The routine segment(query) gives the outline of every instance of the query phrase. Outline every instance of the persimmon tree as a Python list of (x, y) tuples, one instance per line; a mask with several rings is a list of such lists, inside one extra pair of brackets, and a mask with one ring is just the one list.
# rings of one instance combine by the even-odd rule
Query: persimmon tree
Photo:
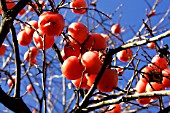
[[(166, 9), (162, 12), (159, 6), (166, 1), (156, 0), (151, 2), (146, 0), (146, 13), (144, 18), (140, 20), (141, 27), (137, 28), (132, 25), (126, 25), (121, 23), (123, 16), (123, 3), (118, 5), (114, 10), (108, 7), (109, 13), (104, 12), (99, 6), (101, 0), (11, 0), (0, 0), (1, 25), (0, 30), (0, 94), (0, 106), (1, 112), (31, 113), (62, 113), (82, 113), (93, 112), (99, 113), (104, 112), (109, 113), (132, 112), (156, 112), (165, 113), (170, 111), (169, 100), (170, 102), (170, 70), (169, 66), (170, 62), (169, 56), (170, 28), (170, 9)], [(115, 22), (115, 15), (119, 15)]]

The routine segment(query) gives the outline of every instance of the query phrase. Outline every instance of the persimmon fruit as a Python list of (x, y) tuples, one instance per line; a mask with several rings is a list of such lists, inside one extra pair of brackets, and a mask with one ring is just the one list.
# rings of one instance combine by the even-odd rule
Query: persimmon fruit
[(125, 62), (129, 61), (132, 57), (133, 53), (131, 49), (125, 49), (127, 50), (123, 50), (117, 53), (117, 57), (121, 62)]
[(70, 10), (74, 13), (78, 14), (82, 14), (86, 13), (87, 9), (86, 10), (87, 6), (85, 0), (76, 0), (70, 3), (70, 8), (73, 8)]
[(49, 36), (59, 36), (63, 30), (65, 25), (65, 22), (63, 16), (57, 13), (53, 12), (46, 12), (42, 13), (39, 17), (38, 24), (40, 30), (45, 34)]
[(80, 48), (81, 48), (79, 44), (69, 43), (64, 46), (64, 51), (63, 52), (65, 53), (63, 53), (65, 56), (67, 58), (71, 56), (75, 56), (79, 57), (80, 53)]
[[(37, 29), (37, 31), (34, 32), (33, 37), (34, 44), (35, 44), (37, 48), (41, 49), (45, 48), (44, 49), (48, 49), (52, 47), (54, 43), (54, 36), (49, 36), (44, 34), (41, 30)], [(45, 47), (44, 46), (45, 43)], [(37, 32), (38, 31), (38, 34)], [(43, 42), (44, 41), (46, 42)]]
[(102, 63), (99, 57), (99, 52), (95, 51), (89, 51), (85, 52), (82, 56), (81, 61), (82, 65), (86, 68), (86, 72), (90, 74), (98, 74), (99, 70), (100, 71), (102, 64)]
[(70, 80), (73, 80), (78, 79), (82, 76), (84, 69), (84, 68), (81, 64), (79, 59), (75, 56), (71, 56), (67, 58), (63, 63), (61, 67), (62, 72), (65, 77)]
[(26, 88), (28, 92), (32, 92), (33, 91), (33, 87), (32, 84), (29, 84)]
[(31, 61), (33, 61), (38, 54), (38, 51), (36, 47), (30, 47), (28, 51), (25, 52), (24, 56), (24, 60), (28, 62)]
[(93, 34), (90, 34), (88, 38), (86, 43), (84, 45), (86, 49), (90, 50), (90, 49), (98, 51), (101, 50), (105, 50), (107, 46), (106, 40), (101, 34), (95, 33), (91, 33)]
[(163, 78), (162, 83), (163, 85), (168, 88), (170, 87), (170, 69), (168, 68), (163, 70), (162, 71)]
[[(32, 20), (28, 22), (28, 26), (26, 23), (25, 30), (25, 31), (28, 35), (33, 36), (33, 34), (36, 28), (37, 30), (38, 28), (38, 22), (36, 20)], [(34, 28), (35, 28), (35, 29), (34, 30)]]
[(119, 34), (121, 31), (121, 29), (120, 24), (113, 24), (111, 27), (111, 33), (115, 34)]
[(6, 45), (4, 44), (3, 43), (0, 47), (0, 56), (3, 56), (5, 54), (6, 50)]
[(121, 113), (121, 105), (119, 104), (112, 104), (114, 105), (109, 105), (108, 111), (104, 113)]
[(32, 39), (32, 36), (28, 35), (30, 34), (27, 34), (25, 30), (23, 30), (19, 32), (17, 36), (18, 44), (22, 46), (27, 46), (31, 43)]
[(73, 43), (77, 43), (77, 42), (81, 44), (88, 38), (89, 32), (87, 28), (83, 23), (79, 22), (75, 22), (71, 23), (68, 27), (68, 34), (72, 37), (69, 37), (70, 41)]

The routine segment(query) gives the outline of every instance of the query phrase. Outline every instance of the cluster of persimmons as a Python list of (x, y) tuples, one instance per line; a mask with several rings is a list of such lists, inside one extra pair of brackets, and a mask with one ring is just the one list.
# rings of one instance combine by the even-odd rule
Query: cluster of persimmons
[[(169, 88), (170, 86), (170, 69), (168, 67), (168, 62), (165, 57), (162, 56), (164, 55), (159, 54), (161, 55), (156, 55), (152, 58), (151, 63), (150, 63), (141, 70), (140, 80), (137, 82), (136, 87), (136, 92), (138, 93), (151, 92), (156, 91), (165, 90), (165, 88)], [(138, 103), (142, 104), (146, 104), (150, 103), (151, 99), (158, 99), (158, 97), (153, 97), (149, 98), (142, 98), (137, 100)]]
[[(62, 74), (74, 84), (76, 88), (81, 88), (89, 90), (93, 84), (98, 74), (101, 69), (103, 62), (103, 57), (107, 48), (107, 41), (109, 37), (105, 34), (101, 33), (90, 33), (87, 27), (83, 23), (79, 22), (73, 22), (68, 26), (67, 31), (68, 36), (64, 40), (65, 44), (61, 52), (62, 57), (64, 61), (61, 67)], [(44, 12), (39, 16), (38, 21), (34, 20), (25, 23), (25, 28), (20, 31), (17, 36), (18, 44), (22, 46), (27, 46), (33, 41), (36, 46), (29, 47), (28, 51), (24, 55), (24, 61), (29, 62), (32, 64), (36, 64), (36, 57), (38, 54), (39, 50), (45, 50), (51, 48), (55, 42), (54, 38), (60, 36), (65, 27), (65, 23), (64, 18), (61, 14), (54, 12), (48, 11)], [(165, 89), (165, 87), (170, 87), (170, 81), (169, 77), (170, 71), (168, 68), (168, 64), (167, 59), (160, 55), (156, 55), (152, 60), (150, 64), (149, 64), (141, 70), (141, 75), (139, 80), (136, 86), (136, 92), (139, 93), (156, 91)], [(102, 92), (111, 92), (117, 87), (118, 83), (118, 70), (109, 68), (106, 68), (102, 77), (97, 86), (97, 89)], [(82, 14), (86, 13), (87, 9), (86, 2), (83, 0), (76, 0), (70, 3), (70, 7), (73, 13)], [(132, 57), (133, 53), (131, 49), (127, 49), (121, 51), (117, 53), (117, 57), (120, 61), (124, 62), (128, 62)], [(118, 34), (121, 32), (121, 28), (119, 24), (115, 24), (110, 28), (112, 34)], [(151, 99), (157, 99), (157, 97), (150, 98), (146, 98), (138, 99), (137, 102), (141, 104), (145, 104), (149, 103)], [(0, 56), (4, 55), (6, 50), (6, 45), (2, 44), (0, 48)], [(8, 84), (11, 87), (15, 81), (15, 78), (13, 78), (13, 81), (9, 79)], [(27, 91), (31, 92), (33, 89), (31, 84), (27, 86)], [(153, 49), (155, 47), (154, 43), (148, 43), (148, 47)], [(121, 109), (119, 104), (116, 104), (117, 112), (120, 112)], [(16, 4), (11, 4), (6, 6), (10, 9)], [(30, 11), (34, 11), (33, 10), (30, 6)], [(22, 14), (24, 11), (19, 12)], [(12, 0), (6, 0), (9, 2)]]

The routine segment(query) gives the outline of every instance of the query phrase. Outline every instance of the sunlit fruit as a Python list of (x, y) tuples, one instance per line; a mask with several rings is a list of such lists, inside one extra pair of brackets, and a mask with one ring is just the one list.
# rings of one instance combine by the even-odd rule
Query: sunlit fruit
[(67, 58), (63, 63), (61, 67), (62, 72), (65, 77), (70, 80), (72, 80), (79, 79), (83, 74), (84, 68), (81, 64), (79, 59), (75, 56), (71, 56)]
[(87, 85), (91, 87), (93, 84), (97, 75), (98, 74), (88, 74), (87, 76), (86, 74), (87, 81)]
[(75, 22), (71, 24), (70, 24), (68, 28), (68, 34), (72, 37), (69, 38), (72, 43), (76, 43), (77, 42), (81, 44), (86, 40), (89, 34), (89, 32), (86, 26), (80, 22)]
[(73, 8), (71, 9), (73, 13), (79, 14), (83, 14), (86, 13), (87, 9), (84, 8), (87, 8), (85, 0), (74, 0), (74, 1), (70, 3), (70, 8)]
[(30, 47), (28, 51), (26, 52), (25, 52), (24, 56), (24, 60), (28, 62), (31, 61), (31, 63), (38, 54), (38, 51), (36, 47)]
[(90, 34), (88, 38), (86, 43), (84, 45), (86, 49), (91, 50), (89, 49), (94, 50), (98, 50), (96, 51), (101, 50), (105, 50), (107, 46), (107, 44), (105, 38), (101, 35), (97, 33), (94, 33)]
[(31, 36), (28, 34), (27, 34), (25, 30), (23, 30), (19, 32), (17, 36), (18, 44), (22, 46), (26, 46), (30, 44), (32, 40), (32, 36)]
[(163, 90), (166, 88), (163, 86), (164, 85), (156, 82), (149, 82), (151, 83), (147, 83), (146, 88), (146, 92), (150, 92)]
[(36, 28), (37, 30), (38, 28), (38, 22), (36, 20), (32, 20), (28, 22), (27, 23), (29, 24), (26, 24), (25, 29), (25, 31), (28, 35), (33, 36), (33, 34)]
[(123, 50), (117, 53), (117, 57), (120, 61), (125, 62), (129, 61), (132, 57), (133, 53), (131, 49), (125, 49), (127, 50)]
[(155, 49), (155, 45), (156, 46), (154, 42), (151, 42), (147, 44), (147, 47), (151, 49)]
[[(103, 75), (102, 76), (102, 77), (99, 82), (97, 86), (98, 90), (102, 92), (110, 92), (112, 91), (117, 87), (118, 83), (118, 75), (116, 70), (112, 69), (106, 69)], [(87, 76), (87, 81), (88, 79), (87, 84), (87, 85), (92, 86), (97, 76), (97, 74), (89, 74), (91, 75)]]
[(37, 59), (35, 58), (32, 60), (31, 60), (30, 64), (33, 65), (37, 63)]
[(98, 90), (102, 92), (110, 92), (114, 90), (112, 89), (115, 89), (117, 87), (118, 83), (118, 75), (116, 70), (112, 69), (106, 69), (100, 81), (99, 80), (99, 84), (97, 86)]
[(159, 55), (155, 55), (152, 59), (152, 61), (150, 61), (154, 64), (152, 65), (155, 66), (163, 70), (164, 69), (168, 68), (168, 63), (166, 59), (167, 58), (162, 57)]
[(80, 45), (78, 44), (71, 43), (67, 43), (64, 47), (64, 54), (66, 58), (70, 57), (71, 56), (75, 56), (79, 57), (80, 53)]
[(156, 81), (157, 82), (161, 82), (162, 80), (161, 81), (162, 77), (160, 75), (160, 69), (159, 69), (156, 67), (155, 66), (153, 67), (149, 65), (147, 66), (145, 66), (141, 71), (140, 78), (143, 82), (147, 83), (148, 82), (152, 82)]
[(136, 85), (136, 90), (138, 93), (142, 93), (146, 91), (145, 90), (147, 83), (145, 82), (142, 81), (144, 80), (139, 80)]
[(11, 86), (9, 87), (13, 86), (13, 81), (15, 84), (16, 78), (17, 77), (13, 76), (12, 77), (13, 80), (9, 79), (7, 81), (8, 86)]
[(75, 80), (71, 80), (71, 81), (74, 85), (76, 88), (80, 88), (89, 89), (89, 86), (87, 84), (87, 79), (85, 75), (84, 76), (80, 78)]
[[(156, 82), (151, 82), (147, 84), (146, 87), (146, 92), (151, 92), (156, 91), (165, 90), (165, 87), (163, 86), (164, 85)], [(153, 99), (157, 99), (157, 97), (150, 97)]]
[(4, 44), (3, 43), (0, 47), (0, 56), (3, 56), (5, 54), (6, 50), (6, 45)]
[(114, 105), (110, 105), (107, 112), (104, 113), (121, 113), (121, 105), (119, 104), (112, 104)]
[(53, 12), (46, 12), (42, 13), (39, 17), (38, 24), (40, 30), (45, 34), (49, 36), (59, 36), (63, 30), (65, 25), (65, 24), (63, 16), (57, 13)]
[(163, 78), (162, 83), (164, 86), (169, 88), (170, 86), (170, 69), (168, 68), (163, 70), (162, 69), (162, 74)]
[(106, 41), (110, 38), (109, 37), (107, 34), (103, 33), (99, 34), (102, 36), (103, 36)]
[[(42, 31), (38, 29), (37, 31), (34, 32), (33, 37), (34, 44), (35, 44), (37, 48), (41, 49), (45, 48), (43, 49), (48, 49), (52, 47), (54, 43), (54, 37), (52, 36), (45, 35)], [(37, 32), (38, 31), (38, 34)]]
[(119, 34), (121, 32), (121, 28), (119, 24), (113, 24), (111, 28), (111, 33), (115, 34)]
[(33, 87), (32, 84), (29, 84), (26, 88), (28, 92), (32, 92), (33, 91)]
[(35, 109), (31, 112), (33, 113), (37, 113), (37, 110)]
[(12, 80), (10, 79), (9, 78), (7, 82), (8, 86), (10, 86), (10, 88), (13, 84)]
[(102, 61), (101, 63), (99, 56), (99, 52), (95, 51), (87, 51), (89, 52), (85, 52), (82, 56), (81, 61), (82, 65), (86, 68), (86, 72), (90, 74), (98, 74), (99, 70), (100, 71), (102, 65)]

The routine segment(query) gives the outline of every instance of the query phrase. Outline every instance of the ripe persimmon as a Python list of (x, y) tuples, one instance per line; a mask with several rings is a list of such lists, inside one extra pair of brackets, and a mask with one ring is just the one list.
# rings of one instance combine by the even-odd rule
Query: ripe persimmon
[(65, 25), (65, 24), (63, 16), (57, 13), (53, 12), (46, 12), (42, 13), (39, 17), (38, 24), (40, 30), (45, 34), (49, 36), (59, 36), (63, 30)]
[(155, 55), (152, 59), (151, 63), (152, 61), (153, 64), (152, 65), (157, 67), (163, 70), (164, 69), (168, 68), (168, 62), (165, 57), (159, 55)]
[(156, 46), (154, 42), (151, 42), (147, 44), (147, 47), (151, 49), (155, 49), (155, 45)]
[[(117, 86), (118, 84), (118, 75), (116, 70), (114, 69), (106, 69), (103, 75), (102, 76), (102, 77), (99, 82), (97, 86), (98, 90), (102, 92), (110, 92), (114, 90)], [(87, 85), (92, 86), (97, 76), (97, 74), (89, 74), (91, 75), (87, 76), (87, 81), (88, 79), (87, 84)]]
[(79, 57), (80, 53), (80, 45), (79, 44), (69, 43), (64, 46), (64, 51), (63, 51), (66, 58), (70, 57), (71, 56), (75, 56)]
[(65, 77), (70, 80), (73, 80), (78, 79), (82, 76), (84, 69), (84, 68), (81, 64), (79, 59), (75, 56), (71, 56), (67, 58), (63, 63), (61, 67), (62, 72)]
[(69, 25), (68, 30), (68, 34), (72, 37), (69, 37), (70, 41), (73, 43), (79, 42), (81, 44), (86, 40), (89, 34), (89, 32), (87, 28), (83, 23), (79, 22), (73, 22), (73, 23)]
[(110, 105), (107, 112), (104, 113), (121, 113), (121, 105), (119, 104), (112, 104), (114, 105)]
[(133, 53), (131, 49), (125, 49), (127, 50), (123, 50), (117, 53), (117, 57), (120, 61), (125, 62), (126, 62), (130, 59), (132, 58)]
[(162, 76), (159, 76), (160, 72), (160, 68), (159, 70), (158, 68), (154, 66), (149, 65), (147, 66), (146, 66), (141, 70), (140, 79), (144, 82), (146, 83), (152, 81), (156, 81), (161, 82), (160, 78), (161, 79), (160, 77)]
[[(155, 82), (149, 82), (151, 83), (147, 83), (146, 88), (146, 92), (151, 92), (156, 91), (165, 90), (165, 86), (163, 84)], [(157, 97), (150, 97), (153, 99), (157, 99)]]
[(19, 32), (17, 36), (18, 44), (22, 46), (26, 46), (30, 44), (32, 40), (32, 36), (31, 36), (28, 34), (27, 34), (25, 30), (23, 30)]
[(119, 34), (121, 32), (121, 28), (119, 24), (113, 24), (111, 28), (111, 32), (114, 34)]
[(105, 50), (107, 46), (106, 40), (101, 34), (95, 33), (91, 33), (93, 34), (90, 34), (88, 38), (86, 43), (84, 45), (86, 49), (90, 50), (90, 49), (98, 51), (99, 50)]
[[(25, 26), (25, 31), (28, 35), (33, 36), (33, 33), (34, 33), (35, 29), (38, 29), (38, 22), (36, 20), (32, 20), (28, 22), (29, 25), (26, 24), (26, 26)], [(35, 27), (33, 28), (33, 27)], [(36, 28), (34, 29), (34, 28)]]
[(106, 69), (100, 81), (99, 80), (99, 84), (97, 86), (98, 90), (102, 92), (111, 92), (112, 91), (117, 87), (118, 83), (118, 75), (116, 70), (114, 69)]
[(26, 88), (28, 92), (32, 92), (33, 91), (33, 87), (32, 84), (29, 84)]
[(15, 84), (16, 78), (17, 77), (13, 76), (12, 77), (13, 80), (9, 79), (7, 81), (8, 86), (11, 86), (9, 87), (13, 86), (13, 81)]
[(0, 56), (3, 56), (5, 54), (6, 50), (6, 45), (4, 44), (3, 43), (0, 47)]
[[(49, 36), (44, 34), (41, 30), (37, 29), (37, 31), (34, 32), (33, 37), (34, 44), (35, 44), (37, 48), (42, 49), (43, 49), (43, 47), (46, 49), (48, 49), (52, 47), (54, 43), (54, 36)], [(44, 44), (43, 40), (44, 42), (45, 40), (45, 47), (43, 46)], [(37, 32), (38, 31), (38, 34)]]
[(163, 70), (162, 71), (163, 78), (162, 83), (163, 85), (168, 88), (170, 87), (170, 69), (168, 68)]
[(142, 93), (145, 92), (146, 87), (147, 83), (147, 82), (142, 81), (144, 80), (139, 80), (136, 85), (136, 90), (138, 93)]
[(87, 84), (87, 79), (85, 75), (84, 76), (80, 78), (75, 80), (71, 80), (71, 81), (74, 85), (77, 89), (78, 88), (89, 89), (89, 86)]
[(83, 14), (86, 13), (87, 9), (84, 8), (87, 8), (85, 0), (76, 0), (70, 3), (70, 8), (73, 8), (71, 9), (73, 13), (79, 14)]
[(28, 51), (25, 52), (24, 56), (24, 60), (28, 62), (31, 61), (33, 61), (38, 54), (38, 51), (36, 47), (30, 47)]
[(82, 65), (86, 68), (86, 72), (90, 74), (98, 74), (99, 70), (100, 71), (102, 64), (102, 63), (99, 57), (99, 52), (95, 51), (89, 51), (85, 52), (82, 56), (81, 61)]

